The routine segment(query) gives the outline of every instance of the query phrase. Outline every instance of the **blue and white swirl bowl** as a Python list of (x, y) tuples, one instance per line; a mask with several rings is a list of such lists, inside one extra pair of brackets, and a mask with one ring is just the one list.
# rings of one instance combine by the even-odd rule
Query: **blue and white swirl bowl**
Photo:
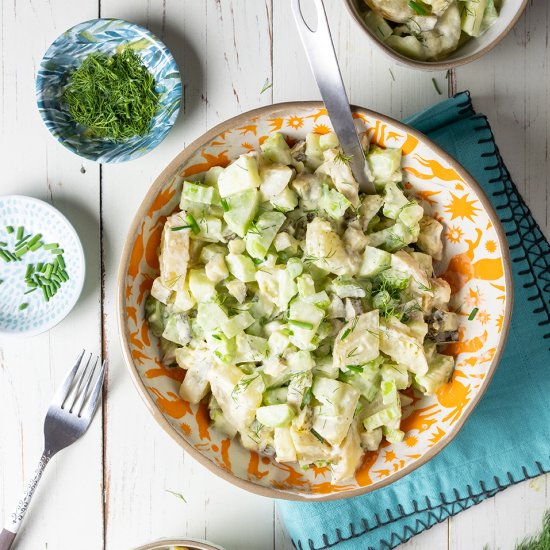
[[(173, 56), (163, 43), (148, 30), (136, 24), (118, 19), (93, 19), (74, 26), (58, 37), (48, 49), (41, 62), (36, 76), (36, 95), (38, 108), (47, 128), (60, 143), (79, 156), (102, 163), (121, 162), (138, 158), (155, 148), (166, 136), (175, 122), (179, 111), (182, 95), (182, 85), (179, 71)], [(86, 135), (85, 128), (75, 123), (71, 118), (67, 108), (61, 98), (70, 73), (78, 67), (86, 57), (93, 53), (113, 54), (124, 47), (130, 47), (137, 53), (156, 81), (156, 90), (160, 94), (159, 107), (147, 134), (118, 143), (104, 138), (94, 138)]]

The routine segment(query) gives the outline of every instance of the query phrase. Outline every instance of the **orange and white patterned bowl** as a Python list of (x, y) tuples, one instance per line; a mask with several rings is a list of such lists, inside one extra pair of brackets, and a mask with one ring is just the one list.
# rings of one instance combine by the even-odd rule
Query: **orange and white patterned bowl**
[[(460, 312), (459, 342), (448, 345), (445, 352), (456, 357), (456, 367), (451, 381), (440, 389), (435, 396), (418, 398), (405, 411), (401, 427), (407, 434), (400, 444), (384, 444), (379, 451), (366, 453), (354, 479), (346, 483), (331, 485), (329, 468), (312, 468), (304, 472), (295, 464), (279, 464), (273, 459), (247, 450), (236, 440), (232, 440), (210, 428), (206, 404), (190, 405), (177, 395), (184, 371), (177, 368), (167, 368), (161, 364), (158, 341), (151, 335), (144, 317), (144, 301), (159, 268), (157, 253), (164, 221), (177, 208), (182, 181), (217, 165), (225, 166), (240, 154), (258, 147), (270, 133), (280, 131), (291, 141), (304, 138), (308, 132), (326, 133), (331, 123), (320, 102), (297, 102), (264, 107), (238, 116), (215, 127), (186, 148), (173, 160), (152, 185), (132, 223), (122, 257), (119, 274), (119, 322), (123, 351), (135, 384), (155, 419), (186, 451), (216, 474), (249, 491), (272, 497), (299, 500), (325, 500), (355, 496), (387, 485), (425, 463), (448, 444), (458, 432), (487, 387), (501, 355), (509, 326), (513, 293), (506, 240), (495, 212), (480, 187), (460, 165), (420, 133), (398, 122), (362, 108), (354, 108), (354, 116), (359, 130), (368, 132), (372, 142), (389, 147), (402, 147), (406, 183), (426, 209), (444, 224), (445, 258), (435, 266), (436, 272), (450, 283), (454, 294), (451, 304)], [(471, 322), (467, 318), (474, 307), (479, 312)]]

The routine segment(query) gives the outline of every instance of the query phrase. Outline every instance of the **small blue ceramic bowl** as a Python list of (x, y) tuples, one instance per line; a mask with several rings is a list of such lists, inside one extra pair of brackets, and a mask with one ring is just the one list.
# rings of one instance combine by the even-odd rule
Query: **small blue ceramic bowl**
[[(181, 102), (182, 88), (179, 70), (173, 57), (164, 44), (148, 30), (136, 24), (117, 19), (94, 19), (76, 25), (59, 36), (48, 49), (41, 62), (36, 79), (36, 94), (39, 111), (48, 129), (57, 140), (71, 151), (85, 158), (102, 163), (127, 161), (140, 157), (154, 148), (165, 138), (176, 120)], [(160, 95), (159, 108), (146, 135), (133, 137), (119, 144), (104, 138), (93, 138), (85, 134), (85, 128), (73, 122), (61, 97), (69, 75), (90, 53), (102, 53), (111, 55), (123, 47), (131, 47), (139, 54), (143, 63), (155, 78), (157, 91)]]

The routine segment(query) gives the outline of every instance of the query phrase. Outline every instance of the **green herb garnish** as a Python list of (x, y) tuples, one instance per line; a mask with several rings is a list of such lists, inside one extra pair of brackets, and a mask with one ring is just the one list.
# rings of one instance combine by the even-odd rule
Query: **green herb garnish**
[(200, 232), (200, 228), (196, 220), (193, 215), (187, 213), (186, 220), (189, 224), (190, 227), (194, 234), (199, 234)]
[(129, 47), (111, 56), (94, 53), (85, 58), (83, 62), (69, 77), (68, 83), (63, 93), (63, 97), (73, 121), (85, 127), (88, 134), (93, 137), (110, 139), (116, 142), (121, 142), (135, 136), (146, 134), (159, 105), (159, 95), (155, 89), (155, 80), (136, 53)]
[(468, 317), (468, 320), (471, 321), (475, 318), (479, 310), (477, 307), (473, 309)]
[(273, 86), (273, 84), (269, 82), (269, 80), (267, 77), (262, 88), (260, 92), (260, 94), (262, 94)]
[(26, 303), (21, 303), (19, 306), (19, 311), (21, 311), (25, 310), (28, 306), (30, 304)]
[(442, 95), (442, 93), (437, 82), (435, 78), (432, 78), (432, 82), (435, 89), (438, 94), (438, 95)]
[(224, 212), (228, 212), (229, 210), (230, 209), (226, 199), (225, 198), (221, 198), (220, 203), (221, 201), (221, 205), (224, 211)]
[(304, 329), (308, 330), (312, 330), (314, 327), (313, 323), (308, 322), (290, 319), (289, 318), (288, 323), (288, 324)]
[(424, 16), (428, 14), (425, 8), (417, 2), (413, 0), (409, 0), (408, 4), (411, 9), (415, 11), (418, 15)]

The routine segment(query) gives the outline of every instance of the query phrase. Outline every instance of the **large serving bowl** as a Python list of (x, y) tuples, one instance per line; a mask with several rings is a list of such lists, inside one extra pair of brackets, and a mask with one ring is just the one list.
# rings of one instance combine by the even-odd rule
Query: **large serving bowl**
[(476, 60), (490, 51), (500, 43), (513, 28), (527, 6), (528, 0), (503, 0), (498, 18), (490, 28), (479, 37), (471, 39), (446, 58), (436, 61), (421, 61), (412, 59), (399, 53), (383, 42), (365, 23), (364, 15), (368, 9), (364, 0), (343, 0), (350, 13), (363, 30), (373, 44), (400, 64), (419, 69), (428, 70), (446, 70), (466, 64)]
[[(304, 472), (295, 464), (279, 464), (272, 458), (246, 450), (237, 440), (232, 440), (210, 428), (206, 403), (191, 406), (177, 395), (184, 370), (162, 366), (158, 342), (150, 332), (144, 317), (144, 301), (159, 268), (157, 253), (164, 221), (178, 206), (182, 181), (216, 165), (226, 165), (240, 154), (258, 146), (272, 132), (283, 132), (290, 141), (304, 138), (310, 132), (324, 133), (330, 129), (330, 121), (321, 102), (300, 102), (269, 106), (240, 115), (212, 129), (181, 152), (156, 179), (133, 220), (122, 256), (119, 274), (119, 321), (123, 352), (137, 388), (157, 422), (189, 453), (217, 475), (249, 491), (272, 497), (300, 500), (325, 500), (359, 495), (391, 483), (428, 461), (454, 438), (484, 392), (499, 361), (509, 326), (512, 296), (509, 260), (505, 237), (496, 215), (480, 187), (461, 166), (421, 134), (391, 119), (362, 108), (354, 108), (354, 116), (359, 129), (368, 132), (373, 143), (403, 148), (406, 183), (428, 211), (445, 225), (445, 252), (443, 260), (434, 268), (449, 281), (455, 293), (451, 303), (461, 314), (459, 343), (447, 346), (446, 352), (455, 356), (457, 365), (451, 381), (431, 397), (415, 396), (414, 403), (405, 410), (402, 426), (407, 435), (402, 443), (383, 446), (379, 451), (366, 453), (353, 481), (332, 485), (328, 468), (313, 468)], [(479, 312), (471, 322), (467, 318), (476, 306)]]

